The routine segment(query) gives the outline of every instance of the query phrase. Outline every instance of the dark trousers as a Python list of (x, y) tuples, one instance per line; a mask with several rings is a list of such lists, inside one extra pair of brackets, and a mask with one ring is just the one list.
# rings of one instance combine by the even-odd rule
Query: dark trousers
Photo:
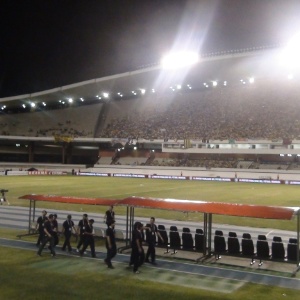
[(151, 258), (151, 262), (155, 262), (155, 243), (151, 242), (149, 242), (148, 245), (148, 249), (146, 255), (146, 260), (149, 260), (149, 255)]
[(83, 241), (83, 247), (81, 251), (80, 249), (80, 254), (82, 255), (84, 253), (88, 246), (90, 246), (91, 251), (91, 255), (92, 257), (96, 257), (95, 251), (95, 247), (94, 238), (93, 236), (89, 237), (85, 237)]
[(72, 249), (70, 242), (71, 236), (71, 234), (65, 234), (65, 240), (63, 246), (62, 245), (62, 250), (63, 250), (67, 249), (65, 248), (68, 247), (68, 250), (69, 252), (73, 250)]
[(57, 232), (54, 232), (53, 234), (54, 242), (54, 246), (58, 245), (59, 241), (59, 238)]
[(44, 235), (44, 231), (42, 230), (43, 231), (39, 231), (39, 234), (38, 239), (36, 245), (39, 246), (42, 242)]
[(50, 250), (52, 255), (55, 255), (56, 254), (54, 248), (54, 240), (53, 236), (49, 237), (46, 234), (43, 238), (42, 242), (39, 248), (38, 252), (39, 256), (42, 252), (46, 244), (49, 242), (50, 246), (49, 244), (49, 250)]
[(83, 235), (79, 235), (79, 241), (77, 245), (77, 249), (81, 249), (80, 248), (83, 244), (84, 243), (84, 239)]
[(105, 261), (108, 266), (112, 266), (111, 260), (116, 256), (117, 252), (117, 250), (116, 245), (112, 245), (112, 247), (110, 248), (107, 247), (107, 256), (105, 260)]
[(144, 261), (145, 256), (143, 248), (141, 252), (138, 251), (138, 248), (133, 248), (132, 250), (131, 259), (132, 263), (133, 261), (134, 268), (133, 266), (133, 270), (135, 273), (138, 269), (138, 267), (142, 265)]

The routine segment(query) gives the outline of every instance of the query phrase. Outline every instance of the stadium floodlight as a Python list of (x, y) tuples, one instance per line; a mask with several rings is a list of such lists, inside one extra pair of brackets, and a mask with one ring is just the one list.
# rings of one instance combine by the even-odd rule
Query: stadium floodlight
[(216, 87), (218, 83), (216, 82), (218, 81), (212, 81), (212, 85), (215, 87)]
[(198, 62), (199, 60), (198, 54), (196, 52), (188, 51), (181, 51), (177, 52), (171, 52), (167, 54), (162, 58), (161, 62), (161, 66), (165, 69), (176, 69), (192, 65)]
[(224, 81), (223, 85), (226, 86), (227, 86), (227, 81)]
[(155, 93), (155, 89), (152, 89), (152, 93)]
[(178, 90), (181, 89), (181, 85), (177, 84), (179, 85), (176, 86)]
[(68, 101), (69, 103), (73, 103), (73, 99), (71, 98), (69, 98)]
[(42, 104), (45, 108), (46, 104), (45, 101), (44, 103), (43, 101)]
[(283, 52), (283, 61), (286, 66), (291, 67), (300, 67), (300, 61), (299, 57), (300, 47), (300, 31), (299, 33), (292, 37), (290, 41), (288, 43)]
[(35, 103), (31, 102), (30, 104), (33, 109), (36, 105)]
[(252, 76), (250, 79), (249, 77), (249, 82), (250, 84), (254, 83), (254, 78)]
[(24, 104), (21, 105), (23, 106), (21, 107), (26, 108), (26, 105)]
[(83, 102), (84, 102), (84, 99), (82, 98), (79, 99)]
[(146, 91), (145, 89), (141, 89), (141, 94), (143, 94), (144, 95)]

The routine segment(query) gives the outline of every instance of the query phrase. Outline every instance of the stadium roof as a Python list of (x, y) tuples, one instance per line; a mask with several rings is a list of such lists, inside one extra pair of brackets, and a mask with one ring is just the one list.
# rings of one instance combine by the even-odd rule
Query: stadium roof
[(89, 198), (81, 197), (71, 197), (52, 195), (40, 195), (30, 194), (19, 197), (19, 199), (38, 201), (54, 202), (74, 204), (83, 204), (107, 206), (114, 205), (127, 206), (141, 208), (161, 209), (168, 210), (186, 212), (195, 212), (233, 216), (270, 219), (291, 220), (294, 214), (299, 212), (299, 208), (277, 207), (270, 206), (252, 205), (229, 203), (208, 202), (204, 201), (192, 200), (166, 199), (135, 197), (133, 196), (118, 200), (118, 199)]
[(267, 64), (271, 55), (279, 49), (274, 48), (270, 49), (265, 49), (245, 49), (223, 53), (213, 53), (202, 58), (200, 62), (188, 69), (183, 69), (175, 71), (164, 71), (158, 66), (154, 66), (130, 72), (85, 81), (30, 94), (21, 95), (10, 97), (0, 98), (0, 103), (9, 107), (19, 107), (23, 104), (30, 101), (35, 102), (56, 103), (60, 100), (64, 101), (71, 98), (76, 102), (81, 99), (92, 99), (95, 101), (101, 97), (103, 98), (103, 93), (108, 93), (112, 99), (118, 99), (121, 95), (125, 97), (132, 97), (134, 90), (139, 96), (142, 89), (149, 93), (153, 89), (158, 92), (168, 89), (172, 86), (180, 85), (196, 89), (203, 86), (203, 82), (221, 81), (226, 81), (230, 83), (230, 80), (240, 81), (238, 80), (254, 75), (258, 77), (270, 74), (268, 66), (262, 68), (262, 63)]

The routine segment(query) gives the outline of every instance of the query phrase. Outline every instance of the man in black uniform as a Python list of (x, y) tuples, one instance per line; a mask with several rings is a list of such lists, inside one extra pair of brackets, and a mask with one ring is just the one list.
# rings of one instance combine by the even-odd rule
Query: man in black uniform
[(58, 234), (58, 227), (57, 214), (53, 214), (53, 220), (52, 222), (53, 230), (54, 246), (58, 245), (59, 241)]
[(87, 214), (83, 214), (82, 220), (79, 221), (77, 229), (77, 233), (79, 237), (79, 241), (78, 242), (76, 251), (79, 252), (80, 252), (80, 248), (83, 244), (83, 238), (84, 240), (83, 233), (88, 225), (88, 216)]
[(104, 222), (108, 225), (106, 226), (109, 227), (112, 221), (115, 221), (115, 212), (113, 210), (113, 206), (109, 206), (111, 207), (106, 211), (104, 218)]
[(50, 245), (49, 248), (49, 249), (51, 252), (52, 257), (55, 257), (56, 255), (54, 248), (54, 243), (53, 230), (52, 223), (53, 219), (53, 215), (51, 214), (50, 214), (48, 219), (45, 221), (44, 226), (44, 233), (43, 240), (41, 244), (37, 253), (37, 255), (41, 256), (42, 251), (47, 243), (48, 241)]
[(39, 233), (39, 236), (37, 241), (36, 246), (39, 247), (43, 239), (44, 235), (44, 224), (47, 219), (47, 211), (45, 210), (42, 211), (42, 216), (40, 216), (37, 220), (36, 229)]
[(91, 251), (91, 255), (92, 257), (96, 257), (95, 251), (94, 234), (94, 229), (93, 227), (94, 221), (95, 220), (91, 219), (88, 221), (88, 225), (86, 226), (82, 235), (83, 237), (83, 247), (79, 252), (81, 256), (84, 254), (87, 247), (90, 246)]
[(112, 258), (114, 258), (117, 252), (116, 244), (115, 239), (115, 231), (114, 229), (115, 225), (115, 221), (112, 221), (110, 225), (106, 231), (106, 240), (107, 256), (105, 260), (104, 260), (108, 267), (109, 268), (113, 269), (115, 267), (113, 267), (111, 262)]
[(74, 225), (74, 222), (70, 219), (72, 219), (72, 216), (70, 215), (68, 215), (66, 221), (64, 221), (62, 231), (64, 233), (65, 239), (62, 249), (64, 251), (65, 251), (67, 246), (70, 253), (72, 250), (71, 244), (70, 243), (70, 239), (72, 235), (72, 229), (75, 234), (76, 232)]
[[(146, 235), (146, 240), (148, 244), (148, 248), (146, 256), (145, 262), (151, 263), (155, 265), (156, 265), (155, 258), (155, 253), (156, 237), (160, 238), (162, 241), (163, 243), (163, 239), (157, 229), (157, 227), (154, 222), (155, 222), (155, 218), (151, 216), (150, 220), (150, 224), (147, 225), (146, 230), (147, 228)], [(151, 261), (149, 261), (149, 256), (151, 257)]]
[(140, 259), (144, 257), (144, 251), (142, 245), (142, 230), (143, 226), (142, 223), (138, 222), (136, 222), (134, 226), (134, 229), (132, 233), (132, 255), (133, 265), (134, 263), (133, 271), (135, 274), (139, 274), (138, 268), (141, 264), (142, 259)]

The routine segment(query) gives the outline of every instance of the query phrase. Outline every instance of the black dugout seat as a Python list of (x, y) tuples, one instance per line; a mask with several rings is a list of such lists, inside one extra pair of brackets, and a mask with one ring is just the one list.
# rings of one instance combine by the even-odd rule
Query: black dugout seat
[(256, 246), (257, 252), (257, 258), (260, 260), (259, 265), (260, 267), (263, 263), (262, 260), (265, 259), (269, 259), (270, 257), (270, 252), (269, 245), (267, 239), (265, 235), (259, 235), (258, 238)]
[(248, 233), (244, 233), (242, 237), (242, 241), (241, 245), (242, 247), (242, 255), (248, 257), (252, 258), (251, 259), (250, 265), (253, 265), (255, 261), (254, 259), (255, 253), (254, 248), (254, 244), (250, 234)]
[(194, 242), (193, 237), (191, 233), (189, 228), (184, 227), (183, 229), (182, 236), (182, 249), (190, 251), (190, 250), (194, 250)]
[(217, 230), (215, 231), (214, 242), (214, 250), (215, 256), (217, 260), (221, 258), (220, 254), (227, 252), (226, 246), (226, 242), (224, 236), (223, 237), (223, 232), (221, 230)]
[(295, 238), (290, 238), (287, 246), (287, 259), (293, 261), (297, 261), (297, 239)]
[(202, 229), (196, 229), (195, 238), (194, 236), (195, 242), (195, 250), (199, 252), (204, 252), (205, 244), (206, 244), (205, 237), (205, 236)]
[(237, 234), (234, 232), (229, 232), (228, 239), (227, 244), (228, 242), (228, 254), (235, 255), (240, 254), (240, 243), (238, 237), (237, 239)]
[(166, 253), (170, 251), (168, 249), (169, 245), (169, 241), (167, 232), (164, 225), (158, 225), (158, 231), (163, 239), (163, 242), (159, 237), (158, 242), (158, 246), (161, 247), (166, 247)]
[(281, 237), (275, 236), (273, 237), (272, 246), (272, 259), (279, 260), (284, 260), (285, 256), (285, 251), (283, 243)]
[(170, 238), (170, 248), (174, 250), (172, 254), (174, 254), (178, 252), (175, 250), (181, 249), (181, 241), (180, 236), (178, 230), (176, 226), (170, 226), (170, 230), (169, 234)]

